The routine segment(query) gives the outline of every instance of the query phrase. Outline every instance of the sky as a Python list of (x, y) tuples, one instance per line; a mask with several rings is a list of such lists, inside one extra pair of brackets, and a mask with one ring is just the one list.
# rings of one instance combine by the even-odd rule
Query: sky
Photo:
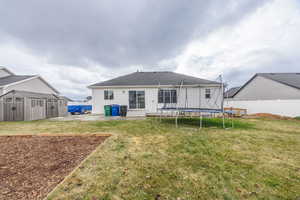
[(300, 0), (228, 0), (224, 1), (214, 0), (192, 0), (188, 1), (176, 0), (88, 0), (84, 1), (80, 0), (28, 0), (24, 1), (14, 0), (0, 0), (0, 66), (6, 67), (17, 74), (39, 74), (64, 95), (74, 99), (82, 99), (91, 94), (88, 85), (137, 71), (173, 71), (211, 80), (216, 80), (218, 76), (222, 75), (225, 82), (231, 87), (242, 85), (257, 72), (300, 72)]

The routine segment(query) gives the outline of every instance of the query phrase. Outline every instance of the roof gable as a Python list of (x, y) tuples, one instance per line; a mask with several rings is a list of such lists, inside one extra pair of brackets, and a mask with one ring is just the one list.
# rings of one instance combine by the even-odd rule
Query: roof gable
[(234, 93), (232, 97), (236, 96), (239, 92), (249, 84), (252, 80), (258, 76), (260, 76), (271, 80), (297, 89), (300, 89), (300, 73), (257, 73), (241, 87)]
[(144, 86), (163, 85), (181, 85), (181, 81), (183, 85), (210, 84), (220, 84), (220, 83), (213, 81), (198, 78), (182, 74), (171, 72), (136, 72), (127, 75), (118, 77), (107, 81), (97, 83), (90, 86), (88, 87), (107, 86), (136, 86), (140, 85)]
[(298, 89), (300, 89), (300, 73), (259, 73), (256, 75), (261, 76), (270, 79), (289, 86), (294, 87)]

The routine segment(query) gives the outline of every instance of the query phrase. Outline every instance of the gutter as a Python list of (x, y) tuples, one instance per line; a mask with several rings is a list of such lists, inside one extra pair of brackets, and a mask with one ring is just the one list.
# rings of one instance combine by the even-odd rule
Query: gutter
[[(115, 88), (159, 88), (157, 87), (163, 88), (161, 87), (169, 88), (180, 87), (180, 85), (120, 85), (118, 86), (89, 86), (86, 88), (93, 89), (98, 89)], [(194, 85), (183, 85), (183, 87), (219, 87), (222, 85), (220, 84), (198, 84)]]

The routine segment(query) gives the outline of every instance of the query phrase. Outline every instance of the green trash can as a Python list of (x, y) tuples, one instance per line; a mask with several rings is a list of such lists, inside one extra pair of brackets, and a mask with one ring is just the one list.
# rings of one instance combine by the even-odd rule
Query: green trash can
[(111, 116), (111, 106), (110, 105), (106, 105), (105, 104), (104, 109), (105, 116)]

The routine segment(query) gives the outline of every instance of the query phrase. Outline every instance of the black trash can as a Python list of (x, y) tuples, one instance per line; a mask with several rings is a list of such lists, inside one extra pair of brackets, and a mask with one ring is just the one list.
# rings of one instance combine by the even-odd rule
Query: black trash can
[(120, 108), (120, 116), (125, 117), (126, 117), (127, 113), (127, 105), (121, 105)]

